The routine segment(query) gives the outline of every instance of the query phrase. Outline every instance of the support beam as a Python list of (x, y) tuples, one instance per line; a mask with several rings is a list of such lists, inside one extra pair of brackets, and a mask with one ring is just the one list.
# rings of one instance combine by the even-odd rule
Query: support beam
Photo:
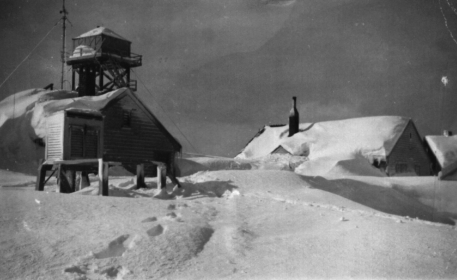
[(80, 187), (81, 189), (86, 187), (90, 186), (90, 182), (88, 174), (88, 172), (82, 171), (81, 174), (81, 185)]
[(136, 187), (137, 189), (141, 188), (145, 188), (146, 186), (145, 181), (144, 164), (139, 164), (137, 165), (136, 174)]
[(38, 172), (37, 177), (35, 189), (37, 191), (43, 191), (44, 189), (45, 180), (46, 174), (47, 171), (52, 169), (52, 167), (53, 166), (40, 164), (38, 168)]
[(157, 185), (158, 189), (162, 189), (166, 187), (166, 165), (162, 164), (158, 165), (157, 166)]
[(90, 186), (90, 182), (88, 177), (88, 173), (85, 171), (76, 171), (76, 178), (75, 191), (79, 191), (86, 187)]
[(109, 168), (109, 164), (108, 163), (103, 161), (103, 159), (99, 159), (99, 175), (99, 195), (106, 196), (110, 195), (109, 194), (108, 184), (109, 180), (108, 172)]
[(104, 71), (101, 65), (99, 67), (99, 90), (101, 93), (104, 89), (103, 84), (104, 81), (103, 80), (103, 71)]
[(76, 70), (72, 69), (72, 86), (71, 88), (73, 92), (75, 89), (75, 71)]
[(174, 184), (178, 186), (178, 188), (182, 188), (181, 184), (180, 183), (174, 175), (170, 174), (166, 175), (169, 177), (173, 184)]
[(62, 193), (70, 193), (75, 191), (75, 179), (76, 179), (74, 170), (67, 170), (64, 165), (59, 165), (59, 192)]

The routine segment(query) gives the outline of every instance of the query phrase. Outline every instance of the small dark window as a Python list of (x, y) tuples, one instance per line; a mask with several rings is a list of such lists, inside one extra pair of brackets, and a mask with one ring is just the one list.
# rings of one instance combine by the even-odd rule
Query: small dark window
[(132, 116), (132, 111), (130, 110), (123, 110), (122, 128), (131, 128)]

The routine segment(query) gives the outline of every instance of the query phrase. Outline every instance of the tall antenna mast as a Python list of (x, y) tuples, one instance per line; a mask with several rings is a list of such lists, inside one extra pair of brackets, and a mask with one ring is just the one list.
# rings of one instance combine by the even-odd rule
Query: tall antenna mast
[(63, 26), (62, 25), (63, 32), (62, 43), (61, 60), (62, 64), (61, 75), (61, 89), (63, 89), (64, 80), (65, 66), (66, 43), (66, 27), (67, 15), (68, 13), (65, 7), (65, 0), (63, 0), (63, 6), (61, 11), (59, 12), (64, 15), (62, 16)]

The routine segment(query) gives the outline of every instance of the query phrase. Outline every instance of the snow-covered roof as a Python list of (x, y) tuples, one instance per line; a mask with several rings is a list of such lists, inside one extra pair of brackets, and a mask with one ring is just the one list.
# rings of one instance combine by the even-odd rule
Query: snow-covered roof
[(131, 42), (108, 28), (104, 27), (98, 27), (96, 28), (91, 30), (75, 38), (75, 39), (87, 37), (96, 36), (101, 34), (112, 37), (127, 41)]
[(312, 159), (325, 157), (352, 158), (356, 155), (361, 155), (367, 158), (384, 158), (389, 155), (396, 143), (411, 119), (397, 116), (376, 116), (315, 123), (302, 123), (299, 127), (299, 132), (291, 137), (288, 137), (288, 126), (277, 126), (273, 127), (267, 126), (251, 141), (237, 157), (238, 159), (258, 158), (269, 154), (277, 148), (281, 146), (292, 154), (297, 155), (305, 155)]
[(438, 136), (426, 136), (425, 139), (431, 150), (435, 156), (442, 169), (448, 166), (457, 161), (457, 136), (442, 136), (436, 135)]
[(177, 149), (181, 149), (180, 143), (173, 137), (153, 114), (145, 104), (147, 104), (137, 95), (132, 93), (130, 89), (126, 88), (122, 88), (97, 96), (87, 96), (57, 100), (51, 100), (36, 104), (33, 113), (32, 120), (31, 122), (37, 136), (44, 138), (46, 131), (46, 117), (63, 110), (69, 110), (75, 112), (84, 112), (92, 114), (99, 114), (98, 112), (102, 111), (106, 106), (119, 97), (125, 94), (131, 96), (136, 102), (140, 106), (144, 108), (146, 113), (150, 115), (151, 119), (155, 124), (170, 140)]

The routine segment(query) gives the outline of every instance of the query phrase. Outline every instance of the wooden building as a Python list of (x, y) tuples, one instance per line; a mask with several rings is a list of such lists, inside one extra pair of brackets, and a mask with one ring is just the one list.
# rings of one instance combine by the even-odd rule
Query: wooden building
[(87, 173), (98, 173), (100, 178), (100, 194), (108, 195), (107, 171), (110, 165), (122, 165), (128, 170), (137, 174), (137, 187), (145, 186), (144, 176), (158, 176), (159, 185), (164, 187), (167, 175), (174, 183), (179, 184), (175, 177), (175, 157), (181, 150), (181, 145), (167, 130), (148, 108), (140, 97), (134, 93), (136, 86), (130, 78), (130, 69), (142, 65), (142, 59), (140, 55), (131, 54), (130, 42), (114, 32), (104, 27), (99, 27), (73, 39), (74, 49), (72, 56), (67, 60), (67, 64), (73, 66), (72, 89), (78, 84), (78, 98), (69, 100), (67, 105), (47, 118), (47, 129), (45, 161), (39, 168), (36, 189), (43, 190), (46, 172), (52, 169), (58, 171), (61, 192), (75, 192), (75, 173), (80, 171), (87, 180)]
[(434, 135), (426, 136), (424, 141), (426, 149), (430, 156), (433, 175), (437, 175), (439, 179), (448, 180), (457, 180), (457, 136), (453, 136), (451, 131), (444, 131), (443, 135)]
[(421, 137), (412, 119), (409, 119), (403, 130), (398, 136), (392, 147), (386, 157), (385, 162), (381, 159), (374, 163), (375, 167), (382, 169), (389, 176), (415, 175), (422, 176), (431, 176), (430, 159), (426, 151)]
[[(139, 179), (139, 188), (144, 184), (144, 176), (168, 176), (175, 181), (175, 158), (181, 151), (181, 145), (166, 129), (139, 97), (127, 88), (122, 88), (101, 96), (76, 98), (62, 110), (54, 113), (47, 118), (47, 129), (45, 161), (40, 168), (42, 173), (53, 168), (60, 168), (61, 186), (61, 192), (73, 192), (75, 188), (74, 183), (75, 171), (80, 171), (86, 173), (100, 173), (100, 161), (112, 165), (121, 165), (133, 173), (137, 172)], [(37, 183), (37, 189), (42, 191), (42, 177)]]

